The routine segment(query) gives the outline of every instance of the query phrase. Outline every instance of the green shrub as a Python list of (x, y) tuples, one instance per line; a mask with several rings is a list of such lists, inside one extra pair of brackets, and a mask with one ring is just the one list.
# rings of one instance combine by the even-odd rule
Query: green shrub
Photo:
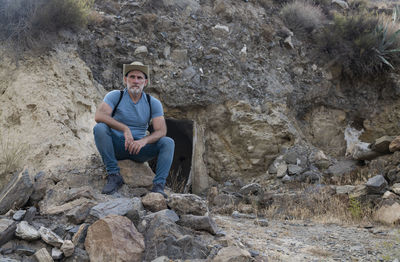
[(309, 33), (313, 31), (313, 30), (322, 26), (324, 20), (324, 16), (320, 8), (316, 6), (304, 1), (297, 0), (287, 4), (281, 9), (281, 14), (286, 25), (292, 30), (293, 30), (295, 34), (304, 33)]
[(44, 44), (52, 41), (50, 36), (62, 29), (77, 29), (83, 26), (87, 23), (87, 17), (94, 0), (0, 0), (0, 42), (14, 48), (17, 53), (25, 50), (34, 48)]
[(344, 15), (336, 14), (333, 23), (325, 27), (318, 38), (318, 42), (322, 51), (326, 53), (339, 64), (341, 65), (343, 74), (352, 78), (357, 77), (382, 73), (393, 68), (400, 63), (399, 48), (400, 48), (399, 29), (399, 24), (395, 21), (388, 22), (384, 17), (379, 17), (373, 14), (363, 12), (357, 15)]

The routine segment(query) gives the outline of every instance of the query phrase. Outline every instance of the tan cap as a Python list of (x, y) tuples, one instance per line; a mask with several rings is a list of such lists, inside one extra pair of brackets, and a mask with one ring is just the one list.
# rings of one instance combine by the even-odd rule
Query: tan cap
[(143, 72), (146, 76), (148, 80), (148, 86), (150, 83), (149, 66), (143, 64), (143, 63), (136, 61), (129, 64), (123, 64), (123, 77), (125, 77), (130, 71), (134, 71), (134, 70)]

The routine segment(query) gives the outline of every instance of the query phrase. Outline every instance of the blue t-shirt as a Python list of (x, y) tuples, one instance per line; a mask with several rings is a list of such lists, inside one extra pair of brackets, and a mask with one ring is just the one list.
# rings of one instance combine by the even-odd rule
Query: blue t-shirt
[[(145, 93), (143, 92), (140, 100), (136, 103), (133, 102), (129, 95), (127, 90), (125, 89), (121, 100), (115, 112), (114, 119), (118, 121), (127, 125), (130, 129), (135, 140), (136, 139), (141, 139), (146, 135), (146, 131), (148, 127), (148, 122), (150, 118), (150, 108)], [(106, 95), (103, 101), (106, 103), (114, 110), (115, 105), (117, 104), (120, 97), (120, 90), (113, 90)], [(152, 119), (156, 117), (163, 116), (163, 110), (161, 102), (157, 99), (152, 96), (150, 100), (151, 102), (152, 115), (151, 117)], [(122, 134), (122, 131), (112, 129), (112, 131), (117, 133)]]

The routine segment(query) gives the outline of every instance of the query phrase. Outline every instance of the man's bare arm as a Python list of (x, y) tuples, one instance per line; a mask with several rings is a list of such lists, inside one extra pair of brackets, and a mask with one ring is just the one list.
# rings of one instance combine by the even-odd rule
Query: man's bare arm
[(111, 116), (112, 112), (112, 108), (106, 103), (102, 102), (97, 109), (95, 115), (95, 121), (98, 123), (104, 123), (113, 129), (119, 130), (123, 132), (124, 133), (125, 141), (125, 149), (128, 149), (128, 147), (134, 140), (131, 132), (128, 126), (116, 120)]

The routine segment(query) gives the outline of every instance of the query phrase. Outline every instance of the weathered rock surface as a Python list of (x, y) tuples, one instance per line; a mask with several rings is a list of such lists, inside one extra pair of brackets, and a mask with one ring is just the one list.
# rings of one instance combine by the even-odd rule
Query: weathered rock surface
[(390, 153), (389, 144), (390, 146), (391, 142), (396, 138), (392, 136), (384, 136), (375, 140), (375, 142), (371, 144), (371, 149), (374, 151), (382, 153)]
[(201, 230), (206, 231), (214, 235), (218, 232), (218, 228), (213, 219), (209, 216), (202, 216), (186, 215), (182, 215), (178, 223), (180, 225), (185, 226), (191, 228), (195, 230)]
[(145, 196), (142, 199), (143, 206), (153, 212), (157, 212), (159, 211), (167, 208), (167, 204), (166, 200), (163, 196), (162, 194), (156, 193), (150, 193)]
[(75, 249), (75, 245), (73, 244), (71, 240), (65, 240), (63, 244), (60, 249), (63, 253), (65, 257), (69, 257), (73, 254)]
[(143, 236), (136, 229), (132, 222), (128, 218), (116, 215), (109, 215), (98, 220), (88, 228), (87, 236), (85, 242), (85, 248), (89, 255), (91, 261), (105, 262), (108, 261), (142, 261), (142, 257), (145, 247)]
[(39, 250), (34, 254), (34, 256), (38, 262), (52, 262), (54, 261), (51, 255), (50, 255), (46, 249), (47, 248), (43, 248)]
[(366, 184), (367, 189), (369, 193), (374, 194), (382, 194), (385, 192), (388, 185), (387, 181), (385, 179), (382, 175), (378, 175), (369, 179)]
[(96, 218), (102, 218), (111, 214), (124, 216), (122, 215), (124, 215), (134, 208), (134, 201), (133, 199), (125, 198), (116, 198), (103, 203), (101, 203), (91, 208), (90, 213), (89, 211), (90, 215)]
[(389, 145), (389, 150), (390, 152), (394, 152), (400, 150), (400, 136), (396, 136), (398, 137), (395, 137), (395, 139), (393, 139)]
[(150, 222), (145, 233), (146, 248), (144, 257), (149, 260), (155, 259), (160, 256), (166, 256), (171, 259), (205, 259), (209, 253), (207, 246), (200, 238), (192, 236), (189, 230), (179, 226), (168, 218), (161, 216), (155, 216)]
[(33, 191), (33, 185), (27, 169), (26, 169), (21, 172), (13, 176), (12, 180), (8, 184), (8, 185), (4, 187), (0, 194), (0, 214), (5, 214), (9, 209), (14, 208), (19, 208), (23, 206), (28, 200)]
[(385, 224), (391, 225), (398, 224), (400, 223), (400, 204), (396, 202), (391, 205), (384, 205), (378, 209), (375, 213), (375, 217), (374, 215), (375, 220)]
[(175, 211), (178, 215), (185, 214), (189, 214), (201, 216), (205, 215), (208, 211), (208, 209), (205, 201), (200, 198), (199, 196), (192, 194), (173, 194), (169, 197), (168, 202), (168, 206)]
[(43, 241), (44, 241), (48, 244), (58, 248), (62, 246), (63, 242), (63, 241), (59, 236), (49, 229), (43, 226), (39, 228), (39, 231), (38, 231)]
[(154, 177), (154, 174), (150, 167), (149, 167), (147, 163), (139, 163), (129, 160), (121, 160), (123, 161), (118, 161), (118, 165), (120, 168), (120, 172), (124, 179), (125, 183), (134, 187), (149, 187), (152, 185), (152, 181)]
[(231, 262), (235, 261), (242, 262), (248, 262), (252, 261), (251, 254), (246, 250), (242, 249), (238, 247), (235, 247), (231, 246), (233, 247), (226, 247), (221, 249), (216, 256), (213, 261), (220, 262), (230, 261)]

